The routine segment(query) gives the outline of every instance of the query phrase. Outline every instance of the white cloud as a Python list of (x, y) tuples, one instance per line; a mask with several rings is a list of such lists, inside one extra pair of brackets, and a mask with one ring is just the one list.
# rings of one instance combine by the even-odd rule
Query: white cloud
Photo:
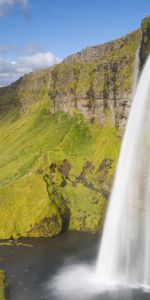
[(14, 61), (8, 60), (10, 59), (0, 58), (0, 86), (5, 86), (16, 80), (20, 77), (35, 70), (46, 68), (51, 66), (61, 61), (56, 56), (50, 52), (39, 52), (35, 54), (30, 56), (25, 56), (19, 57)]
[(16, 5), (21, 5), (25, 13), (28, 14), (28, 4), (29, 4), (28, 0), (0, 0), (0, 16), (1, 16), (5, 15), (8, 11), (8, 10), (12, 8)]

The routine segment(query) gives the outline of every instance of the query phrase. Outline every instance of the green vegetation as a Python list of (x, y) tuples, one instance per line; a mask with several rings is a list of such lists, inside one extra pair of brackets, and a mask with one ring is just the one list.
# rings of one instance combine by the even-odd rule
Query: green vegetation
[[(12, 109), (0, 119), (0, 166), (1, 170), (0, 177), (0, 217), (1, 221), (0, 232), (0, 238), (6, 238), (24, 236), (53, 236), (68, 228), (75, 230), (96, 230), (100, 226), (104, 211), (107, 202), (103, 194), (99, 189), (109, 189), (111, 180), (113, 175), (117, 159), (120, 143), (117, 137), (117, 130), (109, 128), (99, 128), (94, 125), (87, 125), (80, 113), (76, 111), (73, 116), (63, 112), (59, 112), (52, 115), (49, 111), (49, 104), (43, 101), (43, 104), (33, 104), (28, 113), (22, 114), (19, 112), (19, 108)], [(100, 175), (98, 167), (106, 158), (113, 161), (112, 165), (107, 175), (108, 180), (102, 180), (99, 185)], [(86, 172), (85, 177), (89, 182), (89, 186), (82, 181), (77, 179), (82, 172), (88, 160), (93, 164), (93, 169)], [(70, 167), (69, 175), (65, 175), (61, 170), (61, 166), (66, 159)], [(53, 164), (56, 164), (56, 171), (50, 171)]]
[(0, 238), (27, 236), (34, 237), (43, 236), (47, 237), (54, 236), (67, 229), (73, 230), (96, 231), (101, 227), (116, 167), (120, 145), (120, 138), (115, 119), (120, 113), (119, 109), (124, 109), (122, 103), (115, 103), (131, 92), (132, 76), (135, 53), (140, 38), (140, 30), (130, 34), (107, 45), (105, 54), (89, 62), (81, 59), (62, 63), (48, 69), (30, 74), (25, 76), (9, 87), (0, 89), (0, 220)]
[(11, 247), (9, 246), (13, 247), (11, 246), (17, 247), (15, 246), (19, 247), (21, 246), (22, 247), (26, 247), (30, 248), (34, 247), (32, 244), (20, 242), (20, 241), (16, 239), (17, 240), (13, 239), (15, 240), (8, 240), (4, 242), (1, 241), (0, 243), (0, 247), (4, 246)]
[(141, 27), (143, 32), (145, 32), (149, 29), (150, 25), (150, 17), (148, 17), (144, 18), (144, 20), (142, 22)]
[(141, 29), (142, 29), (141, 43), (140, 56), (140, 61), (141, 63), (140, 68), (141, 70), (146, 61), (150, 51), (150, 17), (148, 17), (146, 18), (142, 21)]
[(1, 269), (0, 271), (0, 300), (5, 300), (5, 275), (3, 271)]
[(80, 103), (81, 99), (89, 99), (89, 103), (94, 102), (96, 97), (109, 98), (113, 98), (125, 92), (131, 91), (133, 80), (133, 70), (134, 66), (135, 54), (137, 48), (140, 40), (141, 31), (137, 30), (121, 39), (116, 40), (109, 45), (110, 50), (106, 52), (106, 54), (101, 57), (94, 60), (81, 61), (77, 59), (73, 56), (73, 61), (69, 60), (65, 62), (67, 63), (57, 65), (53, 68), (50, 79), (50, 83), (49, 94), (53, 102), (59, 96), (59, 102), (63, 101), (65, 97), (71, 94), (75, 96), (71, 98), (71, 103), (76, 102)]

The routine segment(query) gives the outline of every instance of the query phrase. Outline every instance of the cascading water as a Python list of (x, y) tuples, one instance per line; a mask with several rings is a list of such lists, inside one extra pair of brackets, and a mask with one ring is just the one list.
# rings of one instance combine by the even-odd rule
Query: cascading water
[[(136, 62), (134, 71), (133, 100), (123, 141), (115, 179), (109, 206), (104, 227), (97, 263), (93, 266), (84, 264), (64, 266), (53, 278), (48, 286), (58, 298), (55, 299), (76, 300), (97, 299), (97, 294), (111, 291), (111, 295), (103, 299), (111, 299), (112, 291), (114, 288), (118, 287), (119, 298), (115, 295), (113, 299), (131, 299), (133, 300), (132, 296), (125, 294), (125, 298), (120, 297), (121, 290), (129, 291), (132, 287), (138, 290), (143, 289), (150, 290), (150, 55), (147, 61), (139, 80), (138, 72), (139, 62), (139, 49), (136, 56)], [(143, 297), (137, 299), (145, 299)]]
[(97, 275), (99, 279), (99, 284), (103, 286), (126, 285), (132, 286), (136, 288), (143, 287), (150, 287), (150, 55), (139, 80), (137, 88), (134, 97), (125, 133), (123, 141), (115, 179), (109, 206), (104, 227), (97, 265)]

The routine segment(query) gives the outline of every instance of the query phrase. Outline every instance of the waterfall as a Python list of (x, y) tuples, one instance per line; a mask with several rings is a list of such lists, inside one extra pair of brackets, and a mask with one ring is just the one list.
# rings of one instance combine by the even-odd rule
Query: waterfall
[[(97, 294), (102, 293), (101, 299), (138, 299), (129, 294), (124, 295), (119, 293), (124, 290), (129, 291), (133, 289), (150, 291), (150, 54), (139, 79), (138, 73), (139, 59), (139, 49), (137, 53), (134, 73), (133, 100), (122, 145), (111, 197), (107, 212), (97, 261), (95, 265), (81, 264), (82, 263), (63, 266), (48, 284), (48, 287), (57, 298), (67, 300), (72, 299), (77, 300), (98, 299)], [(105, 297), (105, 292), (111, 293), (109, 298)], [(116, 286), (119, 294), (115, 294), (111, 298), (112, 292), (116, 293)], [(145, 299), (142, 295), (139, 299)]]
[(106, 217), (97, 263), (97, 276), (99, 279), (99, 285), (104, 286), (131, 286), (137, 288), (141, 287), (150, 288), (150, 56), (149, 56), (140, 77), (134, 96), (124, 137), (115, 178), (111, 197)]
[(134, 97), (136, 90), (139, 78), (139, 73), (140, 57), (140, 53), (141, 41), (139, 45), (139, 46), (136, 51), (135, 60), (134, 68), (133, 79), (134, 79), (133, 84), (132, 93), (132, 97)]

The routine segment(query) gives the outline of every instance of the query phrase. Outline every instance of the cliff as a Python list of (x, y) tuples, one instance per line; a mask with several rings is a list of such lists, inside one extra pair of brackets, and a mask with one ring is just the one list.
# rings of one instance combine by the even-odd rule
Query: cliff
[(124, 130), (131, 101), (134, 65), (136, 48), (140, 45), (139, 54), (139, 69), (141, 70), (150, 49), (150, 38), (149, 33), (150, 23), (148, 17), (142, 23), (142, 28), (115, 41), (86, 49), (65, 59), (63, 62), (48, 69), (32, 73), (21, 78), (16, 82), (7, 87), (0, 89), (0, 219), (0, 238), (6, 238), (24, 236), (54, 236), (69, 229), (74, 230), (95, 231), (100, 230), (108, 201), (119, 152), (122, 131)]
[(140, 30), (138, 30), (118, 40), (101, 45), (86, 49), (76, 54), (65, 59), (63, 63), (54, 67), (51, 72), (50, 81), (49, 93), (54, 111), (63, 110), (70, 112), (75, 108), (80, 111), (88, 122), (95, 122), (102, 126), (109, 122), (110, 126), (119, 128), (121, 132), (124, 129), (131, 101), (131, 94), (133, 79), (133, 74), (135, 57), (135, 53), (140, 40)]

